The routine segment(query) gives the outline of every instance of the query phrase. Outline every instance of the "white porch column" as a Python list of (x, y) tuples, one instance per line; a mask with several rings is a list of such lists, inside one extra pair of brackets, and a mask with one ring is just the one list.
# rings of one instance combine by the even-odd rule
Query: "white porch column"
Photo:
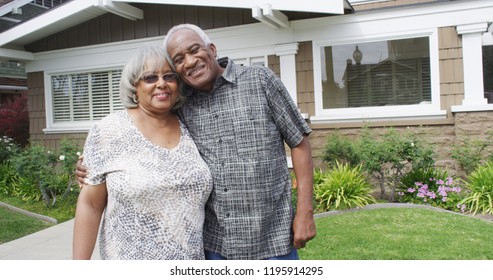
[(464, 78), (464, 98), (462, 104), (463, 106), (480, 105), (487, 104), (487, 99), (484, 98), (483, 71), (482, 62), (482, 46), (481, 35), (487, 30), (488, 24), (486, 23), (479, 23), (475, 24), (471, 24), (458, 26), (456, 28), (459, 35), (462, 35), (463, 58)]
[(280, 73), (281, 79), (283, 83), (286, 87), (295, 104), (298, 104), (297, 101), (296, 62), (295, 55), (297, 54), (298, 48), (298, 43), (289, 43), (291, 44), (276, 45), (274, 48), (275, 54), (280, 57)]

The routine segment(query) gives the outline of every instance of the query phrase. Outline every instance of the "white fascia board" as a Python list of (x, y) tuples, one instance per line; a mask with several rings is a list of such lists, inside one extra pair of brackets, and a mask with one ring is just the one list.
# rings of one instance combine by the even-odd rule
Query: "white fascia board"
[(138, 0), (131, 1), (125, 0), (113, 0), (113, 2), (142, 3), (165, 4), (175, 5), (198, 6), (218, 7), (241, 8), (250, 9), (255, 6), (262, 6), (266, 4), (270, 4), (274, 10), (308, 12), (312, 12), (332, 14), (344, 14), (345, 0), (307, 0), (303, 1), (293, 0), (216, 0), (212, 1), (208, 0)]
[(10, 49), (0, 48), (0, 59), (14, 60), (19, 61), (30, 61), (34, 60), (34, 55), (30, 52), (15, 50)]
[(40, 29), (51, 25), (56, 24), (56, 22), (71, 16), (80, 12), (86, 9), (94, 6), (98, 6), (99, 0), (75, 0), (69, 2), (54, 9), (44, 14), (27, 21), (26, 22), (0, 33), (0, 46), (2, 46), (24, 36), (28, 35), (35, 32)]

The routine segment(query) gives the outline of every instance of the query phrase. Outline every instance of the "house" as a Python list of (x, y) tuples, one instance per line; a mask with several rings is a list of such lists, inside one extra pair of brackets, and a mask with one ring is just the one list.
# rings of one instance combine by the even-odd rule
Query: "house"
[[(278, 73), (313, 130), (310, 137), (316, 164), (329, 134), (336, 129), (347, 135), (356, 135), (364, 125), (379, 128), (389, 127), (419, 129), (421, 134), (439, 146), (443, 165), (457, 168), (449, 156), (451, 145), (464, 135), (482, 137), (493, 128), (493, 0), (312, 0), (302, 1), (276, 0), (223, 1), (179, 0), (73, 0), (66, 1), (42, 13), (2, 30), (0, 34), (0, 58), (25, 63), (29, 102), (31, 139), (56, 149), (61, 138), (66, 137), (83, 141), (90, 126), (108, 113), (122, 109), (117, 92), (119, 76), (127, 58), (140, 45), (153, 42), (160, 43), (171, 26), (186, 22), (197, 24), (207, 32), (219, 50), (219, 55), (231, 57), (238, 64), (256, 64), (268, 66)], [(8, 4), (11, 12), (38, 1), (16, 0)]]

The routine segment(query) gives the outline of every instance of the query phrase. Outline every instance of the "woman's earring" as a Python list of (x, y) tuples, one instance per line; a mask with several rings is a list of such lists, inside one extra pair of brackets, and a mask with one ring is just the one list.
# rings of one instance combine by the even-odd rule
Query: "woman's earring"
[(135, 93), (132, 97), (133, 101), (137, 104), (138, 102), (138, 98), (136, 94)]

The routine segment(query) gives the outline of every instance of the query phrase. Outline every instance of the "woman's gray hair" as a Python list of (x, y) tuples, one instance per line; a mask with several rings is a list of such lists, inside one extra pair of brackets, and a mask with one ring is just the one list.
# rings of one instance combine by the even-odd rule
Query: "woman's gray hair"
[(170, 29), (165, 37), (163, 44), (165, 48), (166, 54), (166, 58), (171, 66), (172, 66), (173, 70), (175, 70), (175, 68), (172, 60), (167, 51), (168, 38), (170, 38), (172, 34), (180, 30), (187, 29), (188, 29), (195, 32), (195, 33), (199, 35), (205, 45), (208, 46), (212, 43), (210, 39), (206, 33), (199, 27), (195, 25), (191, 24), (180, 24), (174, 26)]
[[(166, 62), (168, 64), (166, 51), (162, 45), (156, 44), (150, 44), (140, 47), (132, 56), (123, 69), (121, 76), (119, 92), (120, 94), (120, 100), (125, 108), (135, 108), (139, 105), (135, 100), (136, 89), (135, 85), (139, 82), (140, 78), (145, 74), (152, 73), (159, 73)], [(178, 100), (171, 110), (175, 110), (183, 104), (185, 98), (181, 93), (182, 83), (180, 79), (178, 79), (178, 84), (179, 96)]]

